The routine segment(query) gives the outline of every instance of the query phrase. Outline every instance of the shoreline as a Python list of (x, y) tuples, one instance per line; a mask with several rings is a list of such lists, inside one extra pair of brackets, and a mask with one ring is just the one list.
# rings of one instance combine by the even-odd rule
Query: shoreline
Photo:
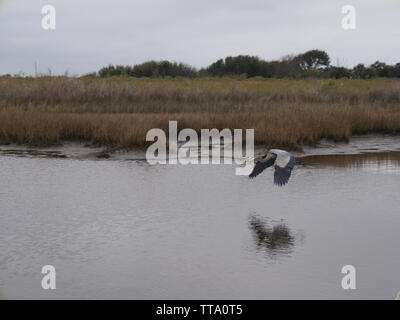
[[(145, 161), (146, 148), (142, 147), (134, 147), (127, 149), (111, 149), (107, 147), (99, 147), (91, 146), (83, 142), (75, 142), (68, 141), (56, 146), (34, 147), (26, 145), (10, 144), (0, 144), (0, 156), (10, 156), (40, 158), (66, 159), (87, 160), (107, 160), (130, 161)], [(300, 158), (341, 155), (352, 155), (373, 154), (393, 152), (400, 152), (400, 136), (392, 135), (377, 134), (373, 135), (358, 135), (352, 136), (348, 142), (335, 142), (324, 139), (314, 146), (303, 146), (301, 151), (291, 151), (296, 158)], [(266, 148), (261, 144), (256, 144), (255, 149), (255, 154), (261, 153)]]

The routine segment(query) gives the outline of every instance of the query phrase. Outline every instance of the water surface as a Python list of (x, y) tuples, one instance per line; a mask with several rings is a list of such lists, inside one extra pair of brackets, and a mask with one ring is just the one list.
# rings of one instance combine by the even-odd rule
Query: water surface
[[(150, 166), (142, 161), (92, 160), (0, 156), (0, 297), (5, 299), (22, 298), (86, 299), (93, 298), (154, 299), (218, 299), (341, 298), (345, 299), (362, 298), (393, 299), (400, 290), (400, 209), (400, 157), (398, 152), (350, 155), (316, 156), (302, 158), (286, 188), (275, 187), (272, 182), (272, 171), (268, 171), (253, 180), (235, 174), (234, 165)], [(349, 291), (341, 289), (341, 267), (348, 264), (355, 265), (357, 272), (357, 290)], [(50, 264), (57, 269), (57, 290), (46, 291), (41, 288), (41, 267)]]

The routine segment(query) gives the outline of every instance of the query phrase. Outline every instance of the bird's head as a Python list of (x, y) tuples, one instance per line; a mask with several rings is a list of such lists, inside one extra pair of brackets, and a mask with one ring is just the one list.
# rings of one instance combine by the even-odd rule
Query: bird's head
[(267, 151), (263, 157), (266, 160), (272, 159), (276, 158), (277, 155), (272, 151), (274, 150), (267, 150)]

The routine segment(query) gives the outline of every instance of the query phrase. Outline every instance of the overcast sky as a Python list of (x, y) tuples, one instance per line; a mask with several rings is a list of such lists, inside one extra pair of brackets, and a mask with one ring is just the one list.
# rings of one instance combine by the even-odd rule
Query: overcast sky
[[(326, 50), (334, 63), (349, 67), (359, 63), (369, 64), (379, 59), (391, 64), (400, 62), (400, 0), (247, 0), (64, 0), (0, 0), (0, 74), (23, 72), (33, 74), (36, 60), (40, 72), (47, 72), (49, 67), (55, 73), (81, 74), (93, 71), (109, 64), (134, 64), (152, 59), (159, 60), (163, 59), (186, 62), (197, 67), (205, 66), (224, 56), (243, 54), (257, 55), (267, 60), (279, 58), (287, 54), (299, 53), (315, 48)], [(54, 5), (56, 9), (56, 30), (46, 31), (41, 27), (42, 7), (47, 4)], [(344, 5), (353, 5), (357, 10), (357, 30), (344, 30), (341, 25), (343, 15), (341, 11)]]

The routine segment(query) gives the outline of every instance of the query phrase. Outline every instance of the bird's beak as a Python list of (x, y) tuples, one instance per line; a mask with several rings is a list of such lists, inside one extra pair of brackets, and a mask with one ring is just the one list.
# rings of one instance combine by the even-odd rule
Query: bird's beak
[(247, 162), (253, 161), (257, 158), (253, 157), (243, 157), (243, 159)]

